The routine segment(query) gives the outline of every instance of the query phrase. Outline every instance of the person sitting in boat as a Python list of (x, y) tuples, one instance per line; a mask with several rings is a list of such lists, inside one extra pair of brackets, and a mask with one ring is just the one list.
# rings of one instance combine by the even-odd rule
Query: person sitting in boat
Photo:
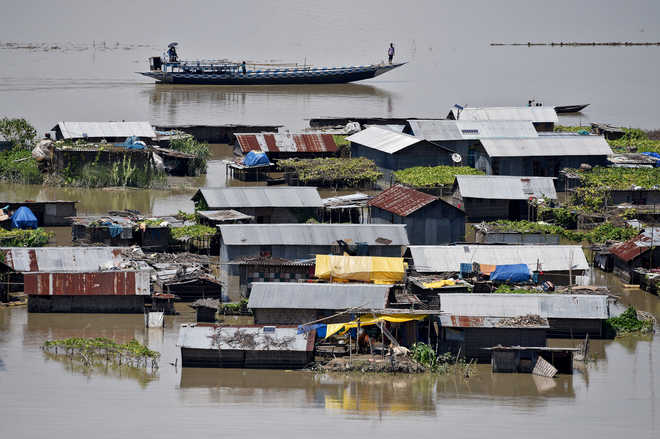
[(174, 45), (173, 45), (168, 48), (168, 53), (170, 60), (170, 62), (177, 62), (177, 60), (178, 56)]
[(388, 50), (388, 54), (389, 64), (392, 64), (393, 58), (395, 53), (395, 49), (394, 48), (393, 43), (390, 43), (390, 46)]

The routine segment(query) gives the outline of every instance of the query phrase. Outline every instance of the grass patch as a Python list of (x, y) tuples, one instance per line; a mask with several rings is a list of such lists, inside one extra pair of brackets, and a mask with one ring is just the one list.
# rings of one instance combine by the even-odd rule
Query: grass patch
[(171, 235), (173, 239), (181, 241), (192, 238), (192, 239), (209, 237), (215, 235), (216, 231), (215, 228), (202, 225), (189, 225), (191, 226), (177, 227), (171, 229)]
[(224, 303), (220, 304), (219, 309), (219, 313), (226, 315), (242, 315), (249, 314), (249, 311), (247, 307), (248, 299), (241, 299), (241, 302), (231, 303)]
[(208, 144), (196, 141), (194, 138), (189, 137), (175, 138), (170, 143), (170, 149), (193, 155), (195, 158), (189, 165), (189, 170), (191, 174), (197, 175), (206, 173), (207, 164), (210, 154)]
[(526, 221), (518, 221), (500, 220), (486, 223), (488, 231), (499, 232), (533, 233), (550, 234), (556, 234), (575, 242), (603, 243), (607, 241), (625, 241), (637, 235), (638, 231), (630, 227), (618, 227), (610, 223), (604, 223), (589, 231), (578, 231), (568, 230), (558, 225), (541, 223)]
[(45, 246), (54, 235), (55, 233), (39, 228), (33, 230), (29, 229), (25, 230), (18, 229), (12, 230), (7, 230), (0, 228), (0, 245), (10, 247), (40, 247)]
[(133, 187), (142, 188), (163, 187), (166, 183), (166, 175), (158, 171), (147, 163), (143, 166), (136, 166), (129, 155), (124, 155), (122, 160), (114, 162), (110, 164), (104, 164), (97, 161), (85, 164), (79, 168), (73, 168), (69, 167), (65, 169), (58, 175), (52, 175), (50, 182), (55, 185), (79, 187)]
[(43, 349), (52, 353), (66, 355), (70, 357), (77, 356), (87, 365), (91, 367), (97, 362), (102, 361), (115, 363), (119, 365), (127, 365), (135, 367), (146, 367), (150, 361), (152, 368), (157, 368), (160, 357), (160, 353), (156, 351), (150, 350), (147, 346), (140, 343), (136, 340), (132, 340), (126, 344), (121, 344), (109, 339), (108, 338), (71, 338), (56, 340), (48, 340), (43, 345)]
[(532, 289), (515, 288), (511, 286), (506, 284), (501, 284), (493, 293), (502, 294), (537, 294), (540, 292)]
[(640, 152), (655, 152), (660, 153), (660, 140), (655, 139), (651, 139), (648, 133), (640, 129), (628, 128), (623, 128), (625, 135), (617, 140), (613, 140), (607, 141), (614, 152), (621, 152), (623, 153), (631, 151)]
[(32, 158), (31, 151), (16, 146), (8, 150), (0, 152), (0, 179), (10, 182), (26, 184), (42, 184), (43, 178), (36, 161)]
[(612, 335), (621, 335), (640, 332), (641, 333), (652, 333), (654, 330), (652, 320), (640, 320), (634, 307), (630, 307), (620, 316), (607, 319), (606, 324), (608, 329)]
[(438, 166), (430, 167), (419, 166), (396, 171), (394, 173), (396, 181), (405, 184), (416, 187), (426, 187), (424, 188), (436, 187), (453, 184), (456, 175), (484, 175), (484, 172), (471, 167), (461, 166)]
[(292, 172), (296, 174), (300, 182), (307, 185), (329, 186), (338, 187), (342, 186), (347, 187), (358, 187), (374, 184), (382, 174), (377, 168), (374, 162), (368, 159), (361, 157), (359, 158), (328, 158), (306, 159), (288, 159), (279, 161), (278, 165), (287, 172)]

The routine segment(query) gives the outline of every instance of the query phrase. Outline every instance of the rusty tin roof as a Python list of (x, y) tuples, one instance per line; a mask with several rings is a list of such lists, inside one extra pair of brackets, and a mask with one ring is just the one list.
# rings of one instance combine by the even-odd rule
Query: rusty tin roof
[(610, 249), (610, 252), (623, 261), (628, 262), (633, 260), (648, 251), (652, 247), (660, 246), (660, 227), (646, 229), (637, 236), (623, 243), (613, 245)]
[(295, 133), (271, 133), (239, 134), (235, 134), (239, 146), (244, 154), (250, 151), (277, 152), (302, 152), (306, 153), (319, 152), (337, 152), (337, 144), (331, 134), (309, 133), (293, 134)]
[(393, 213), (400, 216), (408, 216), (421, 208), (439, 199), (438, 197), (434, 196), (400, 185), (396, 185), (391, 187), (369, 201), (369, 206), (373, 206)]

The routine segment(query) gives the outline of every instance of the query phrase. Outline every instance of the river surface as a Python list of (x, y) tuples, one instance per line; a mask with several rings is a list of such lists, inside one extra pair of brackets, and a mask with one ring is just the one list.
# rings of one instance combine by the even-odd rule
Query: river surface
[[(530, 374), (492, 374), (489, 365), (479, 365), (474, 375), (467, 380), (460, 376), (323, 375), (310, 372), (202, 369), (174, 367), (180, 355), (176, 346), (179, 323), (195, 320), (191, 309), (181, 303), (178, 316), (167, 316), (165, 329), (145, 329), (142, 315), (48, 314), (28, 314), (25, 308), (0, 309), (0, 388), (2, 392), (1, 437), (41, 438), (46, 437), (91, 437), (98, 438), (141, 437), (177, 438), (188, 437), (307, 437), (330, 438), (366, 435), (385, 438), (446, 436), (455, 437), (538, 437), (657, 438), (660, 431), (660, 337), (632, 336), (610, 340), (592, 340), (591, 352), (596, 361), (576, 364), (574, 374), (547, 380)], [(46, 339), (107, 336), (121, 342), (136, 338), (162, 353), (159, 372), (109, 369), (90, 372), (75, 367), (65, 361), (54, 359), (39, 348)], [(621, 290), (619, 280), (597, 272), (595, 282), (608, 285), (627, 302), (660, 316), (660, 300), (639, 290)], [(578, 341), (550, 339), (550, 346), (573, 346)]]
[[(489, 47), (490, 42), (565, 41), (660, 41), (660, 3), (651, 1), (576, 1), (531, 2), (527, 0), (451, 2), (427, 1), (248, 1), (228, 3), (208, 0), (172, 3), (151, 0), (100, 2), (77, 0), (62, 2), (24, 0), (3, 3), (0, 22), (0, 116), (25, 117), (43, 134), (60, 121), (146, 120), (162, 124), (280, 123), (294, 129), (306, 127), (306, 118), (324, 116), (444, 117), (454, 103), (475, 106), (522, 105), (534, 97), (547, 105), (592, 104), (582, 114), (561, 118), (561, 123), (603, 122), (651, 129), (660, 128), (659, 47), (593, 47), (565, 48)], [(660, 436), (660, 337), (633, 337), (591, 342), (596, 361), (577, 368), (574, 374), (547, 381), (527, 374), (491, 374), (489, 365), (479, 366), (477, 374), (468, 380), (455, 376), (336, 376), (287, 371), (207, 370), (176, 368), (178, 324), (195, 319), (190, 309), (183, 305), (179, 316), (167, 316), (165, 330), (145, 330), (142, 315), (28, 314), (25, 308), (0, 309), (0, 438), (230, 437), (430, 437), (542, 437), (655, 438)], [(410, 64), (372, 80), (347, 85), (224, 87), (158, 85), (134, 72), (147, 70), (147, 57), (159, 55), (169, 41), (178, 41), (180, 57), (330, 65), (363, 64), (384, 61), (388, 42), (395, 42), (397, 58)], [(226, 182), (223, 160), (232, 156), (228, 145), (213, 145), (207, 176), (169, 179), (175, 190), (66, 189), (0, 183), (0, 201), (64, 199), (78, 201), (79, 214), (102, 214), (110, 210), (135, 209), (147, 214), (164, 215), (192, 209), (191, 196), (198, 187), (241, 183)], [(45, 355), (39, 347), (46, 339), (103, 336), (125, 341), (135, 337), (163, 354), (158, 373), (120, 370), (86, 372)], [(620, 280), (595, 272), (593, 284), (606, 284), (627, 303), (660, 316), (659, 298), (634, 289), (622, 290)], [(57, 241), (70, 242), (70, 228), (60, 228)], [(550, 340), (554, 347), (573, 343), (566, 340)]]

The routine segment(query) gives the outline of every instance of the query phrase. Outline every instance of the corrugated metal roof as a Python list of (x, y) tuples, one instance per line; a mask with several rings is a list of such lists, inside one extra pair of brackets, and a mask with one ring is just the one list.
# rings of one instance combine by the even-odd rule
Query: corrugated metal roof
[(400, 216), (406, 216), (435, 201), (439, 200), (439, 198), (422, 192), (399, 185), (394, 185), (369, 201), (369, 206), (373, 206), (393, 213)]
[(568, 270), (572, 260), (573, 270), (588, 270), (589, 266), (581, 246), (577, 245), (458, 245), (454, 246), (409, 246), (416, 271), (421, 273), (434, 272), (452, 272), (459, 271), (460, 263), (470, 263), (475, 262), (483, 264), (501, 265), (526, 263), (531, 271), (537, 270), (537, 261), (541, 262), (541, 271), (561, 271)]
[(472, 316), (448, 314), (442, 314), (437, 317), (443, 327), (478, 328), (520, 328), (525, 329), (548, 328), (550, 327), (546, 319), (543, 319), (544, 323), (541, 323), (531, 326), (523, 324), (518, 325), (507, 323), (509, 324), (504, 324), (507, 317)]
[(192, 199), (195, 200), (201, 195), (205, 200), (209, 209), (233, 209), (250, 207), (254, 208), (259, 207), (322, 207), (323, 203), (316, 187), (302, 187), (245, 187), (223, 188), (200, 188)]
[(337, 147), (334, 138), (331, 134), (313, 133), (258, 133), (250, 134), (236, 133), (235, 136), (240, 147), (244, 154), (250, 151), (277, 152), (337, 152)]
[(624, 261), (628, 262), (647, 252), (653, 246), (655, 247), (660, 246), (660, 227), (648, 228), (637, 236), (623, 243), (613, 245), (610, 249), (610, 252), (620, 259)]
[(56, 130), (58, 125), (64, 139), (99, 138), (108, 138), (137, 136), (143, 138), (155, 138), (156, 134), (151, 124), (145, 121), (131, 122), (64, 122), (60, 121), (52, 130)]
[(219, 226), (223, 241), (226, 245), (286, 245), (319, 246), (334, 245), (337, 240), (351, 241), (355, 243), (360, 242), (365, 242), (369, 245), (387, 245), (400, 246), (409, 244), (405, 225), (375, 224), (236, 224)]
[(100, 268), (107, 269), (120, 266), (126, 259), (122, 254), (134, 251), (130, 248), (116, 247), (44, 247), (40, 248), (4, 248), (0, 249), (5, 256), (4, 264), (19, 272), (36, 272), (69, 271), (83, 272), (100, 270)]
[(346, 140), (355, 143), (390, 154), (393, 154), (422, 141), (422, 139), (412, 136), (376, 126), (371, 126), (361, 131), (346, 138)]
[(528, 177), (506, 176), (457, 175), (456, 179), (462, 198), (469, 198), (491, 199), (512, 200), (528, 200), (530, 197), (556, 199), (557, 197), (552, 177)]
[(453, 294), (439, 294), (441, 310), (453, 314), (464, 316), (516, 317), (531, 314), (546, 318), (601, 319), (609, 319), (608, 295), (533, 294)]
[[(553, 107), (530, 107), (525, 106), (521, 107), (467, 107), (460, 111), (459, 120), (519, 120), (530, 121), (540, 123), (558, 123), (558, 117)], [(452, 108), (451, 113), (456, 117), (457, 110)]]
[(229, 209), (227, 210), (220, 210), (198, 211), (197, 212), (200, 216), (208, 219), (214, 221), (228, 221), (249, 220), (254, 218), (253, 216), (247, 215), (235, 210)]
[(538, 156), (596, 156), (600, 155), (604, 156), (611, 155), (612, 151), (603, 136), (586, 135), (584, 136), (540, 136), (536, 138), (493, 138), (481, 139), (480, 141), (487, 153), (491, 157), (515, 157)]
[(518, 120), (510, 121), (501, 120), (493, 121), (449, 120), (409, 120), (408, 122), (415, 136), (421, 138), (431, 141), (445, 141), (503, 137), (509, 138), (528, 137), (538, 137), (538, 134), (531, 121)]
[(339, 310), (352, 308), (369, 309), (385, 309), (390, 286), (386, 285), (364, 284), (319, 283), (255, 282), (252, 287), (248, 304), (248, 308), (255, 309), (271, 308), (288, 309), (304, 309)]
[[(312, 339), (308, 339), (309, 334), (297, 334), (297, 327), (269, 326), (245, 326), (241, 327), (206, 324), (182, 324), (179, 331), (178, 346), (182, 348), (223, 350), (278, 351), (309, 351), (313, 349)], [(246, 339), (246, 344), (241, 344), (241, 339)], [(269, 328), (268, 333), (263, 328)], [(243, 335), (237, 338), (238, 333)]]

